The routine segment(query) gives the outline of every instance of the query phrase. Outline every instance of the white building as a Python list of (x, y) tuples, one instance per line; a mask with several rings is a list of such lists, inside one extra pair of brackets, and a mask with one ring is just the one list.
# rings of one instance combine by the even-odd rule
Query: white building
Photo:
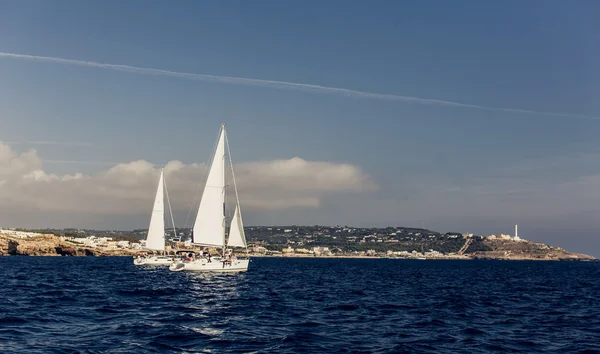
[(257, 253), (263, 253), (263, 254), (267, 252), (267, 249), (265, 247), (259, 246), (255, 246), (251, 248), (252, 252)]
[(314, 247), (313, 249), (313, 253), (316, 255), (327, 255), (331, 254), (331, 252), (328, 247)]
[(43, 235), (40, 233), (31, 232), (17, 231), (13, 228), (9, 229), (0, 229), (0, 234), (5, 234), (13, 237), (22, 238), (35, 237)]
[(516, 223), (515, 228), (515, 234), (513, 239), (516, 241), (521, 241), (521, 239), (518, 235), (518, 226)]
[(130, 248), (130, 241), (118, 241), (117, 243), (117, 247), (122, 248)]

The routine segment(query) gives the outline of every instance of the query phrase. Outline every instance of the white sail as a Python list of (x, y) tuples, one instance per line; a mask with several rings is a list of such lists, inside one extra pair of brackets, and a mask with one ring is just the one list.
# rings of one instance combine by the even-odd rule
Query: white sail
[(164, 213), (163, 189), (164, 185), (163, 180), (163, 172), (161, 169), (161, 172), (154, 203), (146, 242), (146, 248), (153, 250), (164, 250), (165, 246), (165, 236)]
[(231, 223), (228, 241), (227, 245), (230, 247), (246, 247), (246, 242), (241, 214), (239, 208), (238, 204), (235, 209), (234, 215)]
[(210, 246), (223, 246), (225, 242), (225, 213), (224, 209), (225, 197), (225, 169), (225, 162), (224, 128), (222, 127), (219, 138), (211, 164), (193, 229), (193, 242), (199, 244)]

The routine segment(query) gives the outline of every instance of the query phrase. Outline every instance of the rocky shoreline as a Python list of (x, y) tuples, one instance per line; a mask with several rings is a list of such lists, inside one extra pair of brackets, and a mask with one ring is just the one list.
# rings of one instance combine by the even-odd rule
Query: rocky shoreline
[(589, 255), (569, 252), (559, 247), (552, 247), (544, 244), (529, 241), (519, 242), (500, 240), (487, 240), (483, 243), (491, 250), (483, 251), (477, 251), (467, 254), (473, 259), (489, 259), (512, 260), (578, 260), (593, 261), (598, 260), (594, 257)]
[(0, 234), (0, 256), (93, 256), (134, 256), (141, 252), (137, 250), (130, 250), (124, 249), (112, 250), (88, 247), (82, 245), (78, 245), (61, 239), (60, 237), (48, 235), (26, 238), (16, 238)]
[[(6, 235), (0, 233), (0, 256), (135, 256), (146, 252), (142, 250), (124, 249), (113, 250), (94, 247), (88, 247), (66, 241), (56, 236), (48, 235), (26, 238), (17, 238)], [(542, 243), (528, 242), (519, 242), (500, 240), (491, 240), (484, 242), (489, 250), (467, 252), (461, 255), (456, 254), (442, 255), (434, 257), (427, 257), (427, 259), (452, 259), (461, 260), (484, 259), (511, 260), (565, 260), (596, 261), (596, 258), (588, 255), (569, 252), (561, 248), (548, 246)], [(270, 255), (266, 257), (327, 258), (396, 258), (390, 257), (356, 255), (328, 256), (301, 255), (282, 254), (280, 255)], [(263, 255), (251, 255), (255, 256), (265, 256)]]

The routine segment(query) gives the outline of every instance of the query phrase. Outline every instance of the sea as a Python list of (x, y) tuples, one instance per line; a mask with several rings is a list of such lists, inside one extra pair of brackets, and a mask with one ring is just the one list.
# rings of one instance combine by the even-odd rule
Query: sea
[(252, 258), (247, 274), (212, 274), (171, 272), (166, 268), (134, 266), (131, 257), (0, 257), (0, 353), (490, 353), (494, 352), (561, 353), (600, 353), (600, 262), (495, 261), (491, 260), (459, 261), (433, 260)]

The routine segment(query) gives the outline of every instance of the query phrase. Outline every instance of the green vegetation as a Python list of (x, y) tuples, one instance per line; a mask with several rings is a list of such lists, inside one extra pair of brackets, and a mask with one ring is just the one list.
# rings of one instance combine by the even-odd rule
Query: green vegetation
[[(425, 252), (436, 251), (444, 254), (455, 253), (464, 245), (465, 241), (461, 234), (455, 232), (443, 234), (426, 229), (399, 227), (373, 228), (354, 228), (346, 226), (299, 226), (294, 225), (273, 227), (265, 226), (246, 227), (245, 232), (249, 244), (262, 246), (271, 251), (280, 251), (289, 247), (296, 249), (307, 249), (311, 250), (315, 247), (326, 247), (337, 253), (365, 252), (371, 249), (380, 254), (389, 251)], [(137, 229), (130, 231), (77, 229), (46, 229), (44, 230), (27, 230), (32, 232), (48, 233), (79, 238), (93, 235), (97, 237), (110, 237), (114, 240), (124, 240), (132, 242), (138, 242), (146, 237), (147, 229)], [(482, 238), (476, 237), (467, 252), (483, 251), (489, 249), (483, 242)], [(188, 228), (177, 228), (177, 236), (181, 236), (183, 240), (189, 239), (192, 231)], [(166, 229), (167, 239), (174, 237), (173, 230)]]
[(490, 247), (484, 243), (484, 238), (482, 237), (474, 237), (472, 242), (467, 249), (465, 253), (469, 253), (485, 251), (492, 251), (492, 248)]
[(379, 253), (390, 251), (424, 252), (435, 251), (446, 254), (456, 252), (463, 246), (465, 241), (461, 234), (453, 233), (442, 234), (425, 229), (396, 227), (378, 228), (352, 228), (345, 226), (328, 227), (316, 226), (300, 226), (266, 227), (248, 227), (245, 232), (249, 242), (259, 244), (272, 251), (280, 251), (286, 247), (299, 248), (327, 247), (331, 250), (342, 252), (364, 252), (368, 250), (373, 250)]

